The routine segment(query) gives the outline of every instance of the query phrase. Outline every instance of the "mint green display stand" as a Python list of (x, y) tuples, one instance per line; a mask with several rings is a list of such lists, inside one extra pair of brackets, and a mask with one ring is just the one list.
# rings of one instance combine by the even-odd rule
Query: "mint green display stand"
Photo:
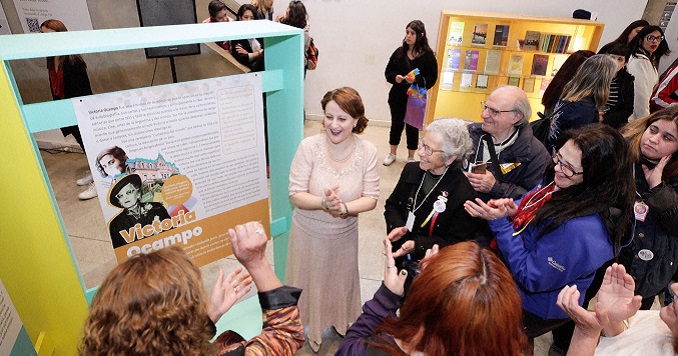
[[(243, 22), (169, 26), (37, 34), (27, 34), (0, 36), (0, 115), (2, 122), (0, 145), (0, 164), (4, 167), (0, 171), (0, 279), (4, 283), (38, 355), (75, 355), (90, 300), (96, 290), (86, 290), (44, 167), (32, 133), (78, 124), (70, 100), (53, 101), (24, 105), (9, 63), (14, 60), (73, 54), (94, 53), (250, 38), (264, 38), (267, 70), (261, 73), (263, 88), (267, 95), (270, 171), (271, 231), (273, 237), (276, 273), (282, 280), (285, 272), (288, 235), (292, 211), (287, 192), (290, 164), (298, 144), (303, 137), (303, 31), (269, 21), (247, 21)], [(248, 339), (261, 331), (261, 311), (255, 297), (236, 305), (219, 323), (220, 330), (227, 328), (238, 331)]]

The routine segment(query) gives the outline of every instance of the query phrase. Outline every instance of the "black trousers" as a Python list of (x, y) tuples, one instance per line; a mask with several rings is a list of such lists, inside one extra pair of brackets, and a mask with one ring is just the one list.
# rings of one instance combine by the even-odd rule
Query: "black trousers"
[(70, 126), (64, 127), (60, 129), (64, 137), (68, 136), (69, 134), (73, 135), (76, 141), (79, 145), (84, 153), (85, 151), (83, 142), (79, 128), (77, 125), (72, 125), (74, 126)]
[(390, 106), (392, 124), (390, 129), (389, 144), (396, 146), (400, 143), (403, 128), (405, 128), (406, 134), (407, 150), (415, 150), (418, 148), (419, 130), (412, 126), (405, 124), (404, 120), (406, 111), (406, 100), (405, 103), (397, 103), (389, 102), (389, 108)]

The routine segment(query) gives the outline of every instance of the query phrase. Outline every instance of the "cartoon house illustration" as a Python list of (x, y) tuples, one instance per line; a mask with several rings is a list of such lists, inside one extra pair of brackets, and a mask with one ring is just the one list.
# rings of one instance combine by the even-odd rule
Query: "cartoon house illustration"
[(142, 178), (142, 182), (146, 182), (149, 188), (153, 188), (157, 179), (161, 179), (163, 182), (168, 178), (174, 174), (180, 174), (179, 170), (174, 163), (168, 162), (159, 153), (156, 159), (135, 158), (127, 160), (128, 170), (130, 174), (137, 174)]

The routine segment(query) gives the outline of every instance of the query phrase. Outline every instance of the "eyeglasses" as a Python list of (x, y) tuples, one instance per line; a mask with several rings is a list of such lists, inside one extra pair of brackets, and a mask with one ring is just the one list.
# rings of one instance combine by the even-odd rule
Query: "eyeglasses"
[(133, 189), (129, 189), (125, 192), (121, 192), (115, 195), (115, 196), (117, 199), (121, 199), (125, 196), (131, 196), (135, 194), (138, 190), (135, 188), (131, 188)]
[(433, 149), (429, 146), (424, 143), (422, 139), (419, 139), (418, 148), (420, 150), (424, 149), (423, 150), (423, 152), (426, 156), (430, 156), (434, 153), (439, 152), (445, 152), (442, 150), (437, 150)]
[(517, 110), (498, 110), (487, 106), (485, 101), (481, 101), (480, 103), (482, 108), (482, 111), (488, 110), (491, 116), (493, 116), (493, 117), (505, 112), (514, 112)]
[(553, 152), (553, 156), (552, 154), (554, 164), (559, 165), (560, 165), (561, 169), (561, 171), (566, 177), (570, 178), (576, 175), (584, 174), (583, 170), (582, 172), (576, 172), (573, 166), (568, 163), (563, 161), (561, 156), (559, 152), (554, 149)]
[(649, 42), (653, 42), (655, 41), (659, 42), (663, 41), (664, 37), (662, 36), (658, 36), (648, 35), (644, 38)]

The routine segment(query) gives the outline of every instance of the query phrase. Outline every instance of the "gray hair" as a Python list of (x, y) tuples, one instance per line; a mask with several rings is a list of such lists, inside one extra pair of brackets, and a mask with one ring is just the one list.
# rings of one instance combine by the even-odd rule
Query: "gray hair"
[(515, 114), (522, 114), (522, 117), (514, 126), (518, 127), (528, 123), (531, 117), (532, 113), (531, 105), (525, 92), (520, 88), (515, 86), (507, 85), (503, 85), (494, 90), (496, 91), (500, 90), (503, 91), (505, 90), (510, 92), (511, 96), (514, 100), (513, 109)]
[(436, 132), (441, 134), (443, 141), (441, 149), (443, 150), (442, 155), (445, 160), (452, 156), (456, 156), (455, 162), (466, 159), (472, 150), (472, 142), (467, 127), (468, 123), (461, 119), (455, 118), (438, 118), (426, 127), (426, 131), (431, 132)]

